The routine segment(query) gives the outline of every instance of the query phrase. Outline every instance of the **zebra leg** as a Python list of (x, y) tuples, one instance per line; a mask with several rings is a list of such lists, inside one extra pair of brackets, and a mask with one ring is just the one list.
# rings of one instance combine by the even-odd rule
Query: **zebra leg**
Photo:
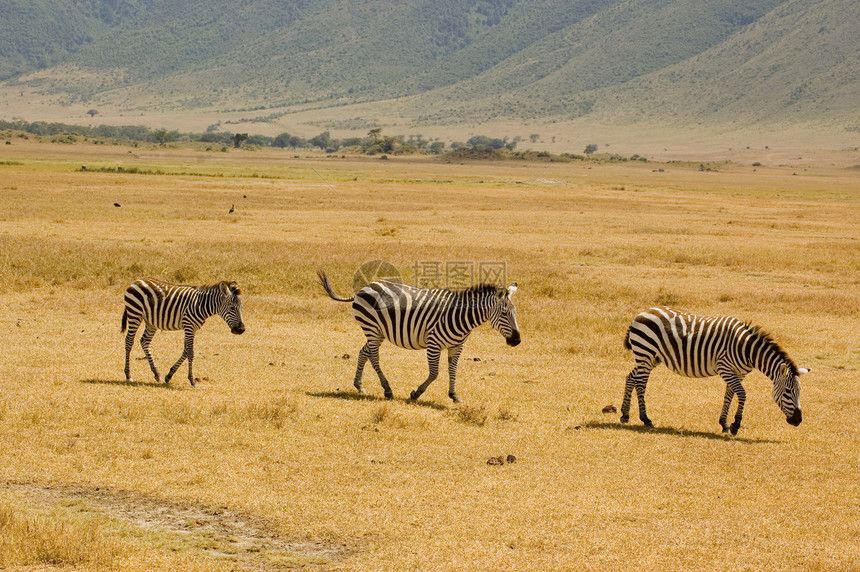
[(193, 376), (192, 370), (193, 354), (194, 331), (185, 329), (184, 349), (183, 353), (175, 364), (170, 369), (168, 373), (165, 377), (165, 383), (169, 383), (170, 380), (184, 361), (188, 358), (188, 380), (192, 386), (196, 386)]
[(653, 426), (652, 422), (647, 416), (644, 395), (648, 379), (653, 365), (648, 364), (643, 362), (638, 364), (627, 376), (625, 382), (625, 390), (621, 408), (621, 416), (620, 420), (623, 424), (629, 422), (629, 412), (633, 390), (636, 390), (638, 402), (640, 420), (647, 426)]
[(358, 356), (356, 373), (354, 380), (354, 386), (360, 394), (366, 394), (366, 392), (362, 386), (362, 376), (364, 367), (369, 356), (369, 352), (368, 347), (371, 342), (367, 342), (360, 351)]
[(129, 320), (127, 333), (125, 340), (125, 362), (124, 371), (127, 382), (133, 382), (130, 373), (130, 356), (134, 343), (134, 339), (140, 324), (139, 322), (133, 322)]
[(742, 385), (742, 381), (734, 371), (725, 369), (719, 373), (727, 384), (726, 397), (721, 415), (724, 433), (726, 430), (725, 422), (727, 421), (728, 409), (731, 399), (729, 393), (736, 394), (738, 398), (738, 404), (734, 421), (728, 428), (732, 435), (736, 435), (740, 427), (742, 419), (746, 396), (746, 392)]
[(734, 396), (734, 392), (730, 384), (727, 382), (723, 405), (719, 419), (719, 423), (724, 434), (730, 431), (727, 422), (728, 411)]
[(456, 393), (456, 373), (459, 359), (463, 346), (459, 345), (460, 346), (455, 346), (448, 349), (449, 379), (449, 396), (454, 403), (460, 403), (460, 400)]
[(417, 400), (426, 390), (433, 381), (438, 377), (439, 361), (441, 350), (442, 349), (435, 345), (428, 345), (427, 350), (427, 354), (429, 370), (428, 378), (415, 390), (411, 392), (410, 397), (411, 400)]
[(734, 387), (734, 391), (738, 398), (738, 402), (735, 419), (730, 428), (731, 433), (733, 436), (737, 434), (741, 424), (745, 402), (746, 394), (740, 379), (736, 379), (736, 386)]
[(144, 332), (141, 337), (140, 344), (148, 361), (150, 367), (156, 382), (160, 382), (161, 378), (150, 350), (150, 343), (156, 332), (156, 328), (148, 324), (147, 324)]
[(633, 390), (635, 386), (635, 373), (638, 368), (634, 368), (627, 376), (625, 382), (625, 387), (623, 399), (621, 407), (621, 412), (620, 423), (629, 423), (629, 412)]
[(648, 378), (647, 376), (643, 379), (637, 380), (636, 387), (637, 396), (638, 400), (639, 414), (640, 419), (645, 426), (649, 427), (653, 426), (653, 422), (648, 418), (646, 410), (645, 399), (645, 394)]
[(378, 351), (380, 342), (373, 343), (369, 340), (365, 347), (367, 350), (370, 361), (379, 378), (386, 399), (393, 399), (393, 393), (388, 381), (382, 371), (379, 362), (379, 358)]

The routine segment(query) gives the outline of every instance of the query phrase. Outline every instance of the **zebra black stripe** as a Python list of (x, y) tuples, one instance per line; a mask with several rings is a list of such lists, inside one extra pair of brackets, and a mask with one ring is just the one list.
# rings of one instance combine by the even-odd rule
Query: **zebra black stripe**
[(142, 323), (145, 327), (140, 342), (156, 381), (161, 379), (150, 349), (151, 341), (157, 330), (185, 330), (183, 353), (164, 378), (167, 384), (184, 360), (188, 359), (188, 378), (191, 385), (195, 385), (192, 368), (194, 354), (193, 347), (195, 333), (211, 315), (220, 314), (234, 334), (242, 334), (245, 329), (242, 317), (241, 291), (235, 282), (224, 282), (211, 286), (195, 287), (170, 284), (153, 278), (135, 280), (127, 289), (124, 296), (125, 308), (122, 318), (122, 332), (128, 330), (125, 339), (125, 379), (131, 383), (130, 366), (130, 355), (136, 333)]
[[(788, 355), (771, 336), (759, 328), (730, 317), (706, 317), (689, 314), (665, 307), (652, 308), (637, 315), (628, 330), (624, 345), (633, 352), (637, 364), (627, 377), (621, 411), (621, 421), (625, 423), (629, 420), (629, 411), (633, 390), (636, 389), (640, 419), (647, 425), (653, 425), (646, 412), (644, 394), (651, 370), (662, 361), (671, 370), (680, 375), (697, 378), (720, 375), (727, 384), (719, 422), (724, 432), (729, 431), (736, 435), (741, 423), (746, 394), (741, 381), (752, 369), (758, 369), (773, 381), (773, 398), (785, 415), (788, 423), (796, 426), (803, 420), (799, 403), (800, 384), (797, 378), (808, 371), (797, 367)], [(728, 409), (736, 394), (738, 401), (734, 422), (727, 426)]]
[(459, 403), (456, 391), (456, 371), (459, 357), (466, 340), (473, 329), (487, 321), (505, 337), (508, 344), (514, 346), (520, 343), (520, 339), (515, 310), (511, 297), (516, 290), (516, 283), (506, 289), (490, 285), (482, 285), (458, 292), (444, 289), (423, 289), (388, 281), (373, 282), (367, 285), (351, 298), (344, 298), (335, 294), (325, 274), (320, 270), (318, 274), (322, 286), (332, 299), (344, 302), (352, 302), (353, 314), (363, 331), (367, 341), (359, 353), (354, 384), (358, 391), (364, 393), (361, 382), (364, 367), (368, 358), (377, 373), (387, 398), (393, 398), (393, 392), (379, 365), (378, 350), (382, 341), (387, 339), (396, 346), (407, 349), (426, 349), (429, 371), (427, 379), (411, 393), (411, 399), (416, 400), (438, 376), (438, 367), (441, 350), (447, 348), (449, 365), (449, 397)]

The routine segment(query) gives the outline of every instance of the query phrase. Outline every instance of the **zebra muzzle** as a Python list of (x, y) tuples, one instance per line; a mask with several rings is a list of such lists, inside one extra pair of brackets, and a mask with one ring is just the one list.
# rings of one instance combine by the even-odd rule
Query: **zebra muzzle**
[(518, 345), (521, 341), (520, 335), (518, 331), (515, 331), (510, 337), (506, 339), (506, 344), (513, 347)]
[(797, 409), (791, 417), (787, 417), (786, 420), (790, 425), (794, 426), (798, 426), (802, 421), (802, 414), (800, 409)]
[(239, 325), (232, 328), (231, 329), (231, 333), (234, 334), (239, 335), (243, 333), (244, 333), (245, 329), (244, 324), (239, 324)]

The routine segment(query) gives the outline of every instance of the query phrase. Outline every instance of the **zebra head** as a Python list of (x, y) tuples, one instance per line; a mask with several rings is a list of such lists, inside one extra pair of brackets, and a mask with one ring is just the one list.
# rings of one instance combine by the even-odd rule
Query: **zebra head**
[(802, 412), (799, 404), (800, 384), (798, 378), (810, 370), (802, 368), (796, 368), (785, 363), (781, 363), (777, 368), (777, 372), (773, 379), (774, 383), (773, 388), (773, 398), (786, 417), (786, 421), (793, 426), (798, 426), (802, 420)]
[(512, 301), (512, 297), (517, 289), (517, 284), (514, 283), (506, 289), (499, 289), (497, 292), (497, 298), (491, 312), (490, 318), (490, 322), (493, 328), (500, 332), (506, 338), (506, 343), (510, 346), (517, 346), (521, 340), (516, 318), (516, 310)]
[(220, 292), (222, 296), (218, 309), (218, 312), (231, 329), (231, 333), (236, 334), (241, 334), (246, 330), (242, 318), (242, 303), (240, 297), (241, 291), (238, 285), (235, 281), (231, 282), (222, 281), (218, 286)]

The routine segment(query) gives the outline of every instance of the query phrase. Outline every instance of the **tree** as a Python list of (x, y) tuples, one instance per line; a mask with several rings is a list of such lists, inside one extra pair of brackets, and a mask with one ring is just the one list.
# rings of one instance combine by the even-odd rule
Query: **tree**
[(507, 143), (506, 139), (492, 138), (485, 136), (474, 136), (467, 141), (467, 143), (470, 147), (481, 148), (502, 149)]
[(93, 117), (99, 113), (99, 111), (95, 109), (91, 109), (86, 112), (90, 117)]
[(155, 138), (156, 142), (162, 145), (170, 141), (174, 141), (175, 139), (174, 133), (169, 132), (165, 129), (159, 129), (153, 133), (153, 137)]
[(242, 143), (250, 137), (247, 133), (235, 133), (232, 138), (235, 149), (241, 147)]
[(588, 144), (585, 148), (584, 152), (586, 155), (590, 155), (594, 153), (598, 150), (598, 145), (596, 144)]
[(332, 140), (329, 132), (326, 131), (310, 139), (309, 143), (314, 147), (318, 147), (324, 150), (329, 148), (330, 145), (332, 145)]
[(289, 133), (283, 132), (275, 137), (272, 141), (272, 146), (276, 147), (283, 148), (291, 147), (291, 140), (292, 138)]

